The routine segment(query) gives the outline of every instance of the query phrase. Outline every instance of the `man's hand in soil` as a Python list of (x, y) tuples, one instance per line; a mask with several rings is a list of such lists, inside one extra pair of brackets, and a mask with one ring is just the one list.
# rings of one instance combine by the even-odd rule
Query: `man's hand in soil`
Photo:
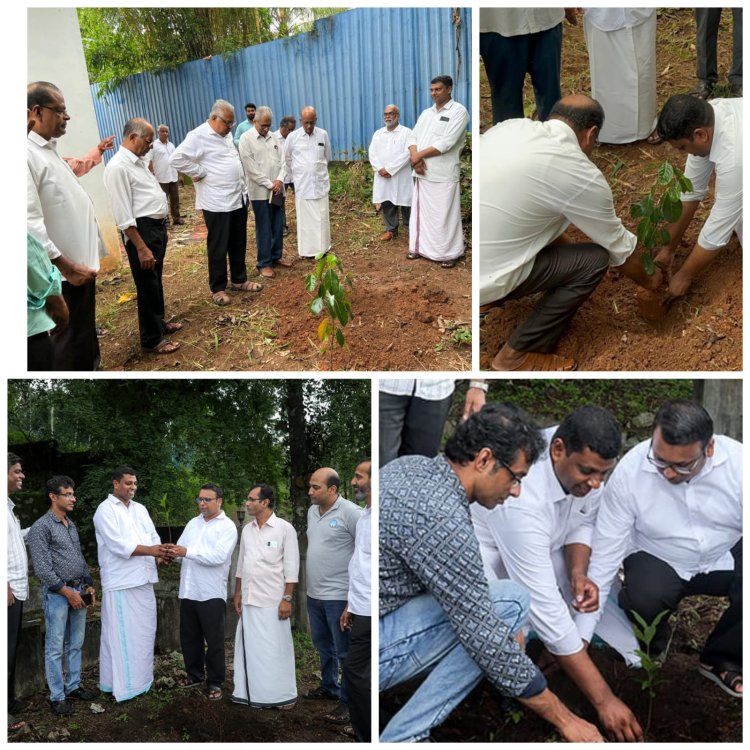
[(571, 719), (563, 725), (558, 727), (561, 736), (565, 741), (573, 743), (600, 743), (605, 741), (596, 727), (583, 719), (571, 714)]
[(643, 730), (630, 709), (613, 694), (608, 701), (598, 708), (599, 719), (609, 734), (618, 742), (643, 742)]
[(708, 250), (697, 244), (696, 244), (688, 257), (684, 262), (680, 270), (673, 274), (669, 282), (667, 300), (669, 301), (686, 295), (694, 279), (700, 275), (702, 271), (710, 265), (717, 256), (718, 250)]

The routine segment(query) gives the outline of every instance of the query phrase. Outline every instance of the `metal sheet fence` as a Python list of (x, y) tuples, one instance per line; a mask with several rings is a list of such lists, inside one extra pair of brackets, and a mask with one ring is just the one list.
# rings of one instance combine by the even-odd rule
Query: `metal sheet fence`
[(245, 102), (271, 106), (275, 129), (281, 116), (291, 114), (298, 118), (302, 105), (314, 105), (318, 113), (318, 125), (329, 132), (334, 160), (358, 159), (367, 147), (373, 132), (382, 125), (382, 108), (393, 102), (401, 109), (401, 123), (412, 127), (421, 111), (430, 105), (429, 80), (436, 75), (448, 74), (454, 78), (453, 96), (470, 110), (471, 94), (471, 10), (467, 8), (367, 8), (348, 11), (316, 21), (311, 32), (247, 48), (230, 55), (192, 61), (170, 71), (132, 75), (113, 92), (98, 97), (98, 85), (90, 86), (101, 136), (115, 133), (119, 139), (126, 119), (143, 116), (153, 124), (168, 123), (172, 142), (179, 143), (188, 131), (205, 120), (215, 99), (224, 98), (235, 106), (238, 120), (243, 120)]

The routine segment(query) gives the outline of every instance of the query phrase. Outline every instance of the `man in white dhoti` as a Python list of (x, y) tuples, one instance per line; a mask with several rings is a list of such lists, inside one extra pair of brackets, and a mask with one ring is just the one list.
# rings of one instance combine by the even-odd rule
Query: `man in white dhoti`
[(331, 239), (328, 195), (330, 188), (328, 164), (331, 155), (329, 138), (326, 131), (316, 127), (317, 115), (314, 107), (306, 106), (300, 112), (301, 126), (287, 137), (285, 155), (288, 174), (294, 184), (296, 214), (297, 220), (297, 238), (298, 252), (301, 257), (312, 258), (331, 249)]
[(291, 524), (277, 517), (274, 512), (275, 498), (271, 487), (259, 483), (250, 490), (245, 507), (252, 521), (242, 529), (233, 606), (239, 616), (235, 640), (233, 702), (260, 708), (290, 709), (297, 703), (294, 650), (291, 629), (292, 600), (299, 573), (299, 553), (296, 532)]
[(464, 253), (464, 245), (460, 201), (460, 154), (464, 144), (469, 115), (466, 109), (451, 98), (453, 83), (451, 76), (436, 76), (431, 82), (430, 93), (434, 105), (422, 112), (413, 130), (409, 144), (410, 161), (416, 178), (413, 191), (408, 260), (423, 257), (439, 262), (443, 268), (452, 268)]
[(601, 143), (623, 144), (645, 139), (657, 144), (661, 139), (655, 131), (656, 121), (656, 32), (657, 16), (655, 8), (587, 8), (584, 17), (584, 28), (589, 57), (591, 81), (591, 97), (599, 101), (607, 117), (598, 136)]
[(410, 170), (406, 167), (410, 164), (408, 145), (412, 130), (399, 124), (400, 112), (396, 105), (390, 104), (385, 107), (384, 116), (385, 126), (374, 133), (369, 148), (368, 157), (374, 172), (373, 189), (373, 203), (381, 205), (385, 229), (380, 241), (390, 241), (397, 235), (399, 223), (399, 207), (404, 227), (408, 233), (413, 186)]
[(152, 585), (158, 581), (156, 563), (165, 564), (171, 560), (170, 546), (161, 543), (145, 506), (133, 500), (137, 489), (137, 478), (134, 469), (122, 466), (113, 472), (113, 491), (98, 507), (94, 515), (102, 591), (100, 662), (100, 691), (113, 694), (117, 702), (128, 700), (149, 690), (153, 680), (153, 659), (156, 630), (156, 601)]
[[(559, 426), (544, 430), (542, 434), (548, 447), (523, 480), (523, 496), (510, 498), (492, 511), (474, 502), (469, 506), (488, 581), (510, 579), (528, 589), (531, 599), (529, 623), (547, 649), (547, 662), (556, 661), (596, 709), (602, 724), (617, 741), (642, 740), (642, 730), (632, 712), (614, 695), (587, 652), (587, 644), (578, 632), (573, 618), (577, 611), (594, 611), (598, 603), (598, 589), (587, 577), (593, 530), (600, 498), (600, 486), (614, 466), (621, 447), (621, 436), (618, 424), (608, 411), (593, 405), (575, 409)], [(618, 640), (608, 642), (619, 650), (622, 640), (635, 649), (637, 645), (627, 621), (623, 618)]]

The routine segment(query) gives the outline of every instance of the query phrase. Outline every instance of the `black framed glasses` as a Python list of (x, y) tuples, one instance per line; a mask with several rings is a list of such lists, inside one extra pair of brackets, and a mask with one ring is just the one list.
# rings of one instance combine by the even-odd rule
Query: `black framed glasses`
[(690, 462), (684, 463), (670, 463), (657, 458), (653, 454), (653, 440), (649, 444), (649, 449), (647, 453), (647, 459), (655, 468), (661, 472), (670, 469), (676, 473), (683, 476), (690, 475), (698, 467), (700, 463), (706, 456), (706, 445), (702, 449), (700, 455)]
[(205, 503), (209, 503), (219, 498), (211, 498), (199, 497), (194, 500), (198, 504)]
[(235, 120), (228, 121), (226, 120), (222, 117), (218, 115), (215, 116), (222, 121), (225, 125), (231, 129), (235, 124)]
[(61, 109), (54, 107), (46, 105), (37, 105), (41, 108), (44, 108), (54, 112), (64, 117), (68, 116), (68, 112), (66, 108)]
[(496, 460), (500, 465), (508, 471), (512, 478), (511, 487), (520, 487), (524, 478), (517, 475), (504, 461)]

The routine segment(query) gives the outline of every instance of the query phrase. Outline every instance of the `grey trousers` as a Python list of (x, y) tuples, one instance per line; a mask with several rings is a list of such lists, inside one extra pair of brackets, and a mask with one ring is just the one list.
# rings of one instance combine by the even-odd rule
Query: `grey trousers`
[[(717, 67), (717, 39), (722, 8), (695, 8), (697, 63), (696, 75), (699, 80), (714, 86), (718, 80)], [(742, 85), (742, 8), (732, 8), (733, 28), (732, 32), (733, 42), (732, 65), (728, 77), (730, 84)]]
[(399, 208), (401, 212), (401, 220), (405, 230), (408, 234), (411, 206), (398, 206), (389, 201), (383, 201), (381, 205), (384, 223), (386, 231), (391, 231), (394, 235), (397, 234), (399, 223)]

